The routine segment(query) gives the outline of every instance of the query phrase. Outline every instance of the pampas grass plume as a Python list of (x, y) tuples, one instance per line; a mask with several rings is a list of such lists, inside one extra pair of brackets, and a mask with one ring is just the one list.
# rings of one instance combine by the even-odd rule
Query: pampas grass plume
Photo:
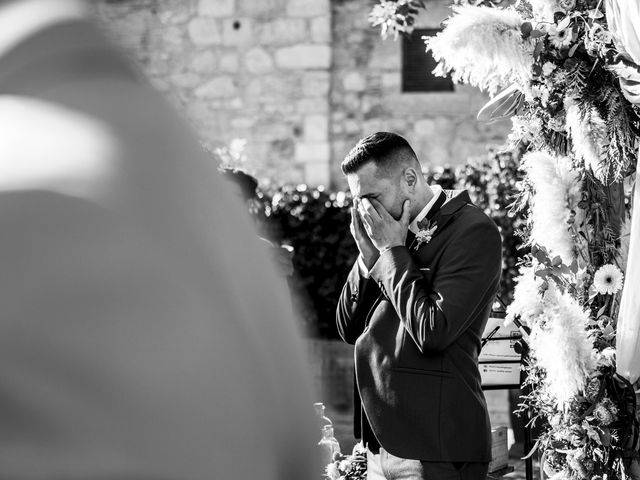
[(505, 324), (511, 323), (517, 317), (526, 325), (531, 326), (543, 312), (542, 307), (542, 299), (539, 293), (538, 281), (535, 275), (533, 267), (521, 267), (515, 288), (513, 300), (507, 308), (507, 315), (505, 320)]
[(532, 201), (530, 220), (532, 224), (531, 237), (531, 243), (546, 247), (552, 256), (559, 255), (565, 264), (569, 265), (574, 259), (574, 246), (567, 222), (571, 209), (577, 210), (577, 202), (579, 198), (580, 184), (576, 172), (572, 170), (570, 160), (565, 157), (556, 157), (541, 151), (528, 153), (523, 160), (525, 168), (534, 187), (535, 191)]
[(474, 85), (493, 94), (505, 86), (515, 83), (524, 88), (530, 80), (533, 61), (533, 43), (522, 38), (521, 27), (524, 21), (515, 10), (466, 5), (454, 7), (454, 15), (445, 21), (445, 29), (437, 35), (426, 40), (427, 51), (431, 50), (434, 57), (440, 63), (434, 72), (440, 74), (451, 72), (454, 81)]
[(586, 326), (589, 319), (588, 315), (568, 293), (561, 293), (551, 285), (544, 297), (543, 306), (546, 321), (544, 325), (539, 324), (533, 327), (530, 340), (533, 353), (538, 363), (546, 372), (546, 387), (557, 403), (561, 407), (584, 388), (587, 380), (596, 365), (596, 353), (593, 347), (593, 340), (588, 334)]

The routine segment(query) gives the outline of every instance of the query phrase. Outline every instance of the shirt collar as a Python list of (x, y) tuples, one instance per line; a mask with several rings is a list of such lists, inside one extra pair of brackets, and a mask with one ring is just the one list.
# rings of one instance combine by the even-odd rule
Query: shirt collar
[(417, 234), (419, 229), (417, 224), (426, 217), (429, 212), (438, 199), (440, 195), (443, 191), (442, 187), (438, 185), (430, 186), (433, 196), (427, 204), (410, 224), (409, 229), (412, 233)]
[(39, 31), (54, 24), (87, 17), (87, 8), (81, 0), (23, 0), (0, 7), (0, 57), (24, 40)]

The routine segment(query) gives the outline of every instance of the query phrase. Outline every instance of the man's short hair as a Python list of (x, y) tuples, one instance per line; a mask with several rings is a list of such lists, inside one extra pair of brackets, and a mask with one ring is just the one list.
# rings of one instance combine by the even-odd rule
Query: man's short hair
[(344, 174), (348, 175), (356, 172), (365, 164), (371, 161), (375, 163), (378, 167), (387, 171), (401, 162), (413, 161), (419, 163), (415, 153), (405, 138), (397, 134), (389, 132), (377, 132), (359, 140), (343, 160), (341, 167)]

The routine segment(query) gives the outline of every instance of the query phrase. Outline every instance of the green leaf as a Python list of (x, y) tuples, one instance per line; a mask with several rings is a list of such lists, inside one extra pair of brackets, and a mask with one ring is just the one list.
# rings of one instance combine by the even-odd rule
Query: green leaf
[(529, 38), (533, 30), (532, 24), (529, 22), (525, 22), (521, 25), (521, 29), (522, 37), (525, 39)]
[(565, 264), (561, 264), (559, 268), (560, 272), (565, 275), (569, 275), (572, 273), (569, 267), (568, 268)]
[(545, 277), (550, 273), (549, 269), (543, 268), (536, 270), (535, 273), (536, 276)]
[(538, 250), (534, 256), (541, 264), (546, 264), (548, 261), (548, 256), (542, 250)]
[(611, 434), (608, 428), (604, 427), (600, 428), (597, 428), (597, 431), (600, 437), (601, 443), (603, 446), (608, 447), (611, 445)]
[(552, 260), (552, 264), (555, 268), (556, 267), (562, 264), (562, 260), (560, 256), (555, 256)]
[(579, 46), (579, 43), (577, 43), (572, 46), (573, 47), (569, 50), (568, 55), (569, 57), (573, 57), (576, 51)]
[(576, 259), (574, 259), (569, 268), (574, 275), (577, 274), (579, 268), (578, 263)]
[(538, 59), (543, 48), (543, 42), (539, 41), (536, 45), (533, 52), (533, 55), (535, 59)]

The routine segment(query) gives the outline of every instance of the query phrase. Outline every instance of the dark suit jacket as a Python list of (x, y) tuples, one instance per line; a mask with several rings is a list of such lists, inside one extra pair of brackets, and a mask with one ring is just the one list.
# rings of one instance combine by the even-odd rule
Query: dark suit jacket
[[(311, 478), (312, 452), (319, 434), (313, 425), (312, 394), (302, 346), (288, 303), (286, 292), (243, 208), (215, 171), (215, 166), (165, 101), (140, 80), (123, 55), (90, 22), (76, 21), (49, 27), (24, 40), (0, 60), (0, 95), (20, 95), (85, 116), (101, 125), (114, 141), (106, 176), (95, 178), (96, 191), (69, 190), (42, 182), (37, 189), (0, 190), (0, 426), (0, 477), (19, 479), (134, 479)], [(62, 159), (57, 151), (42, 151), (37, 165), (48, 165)], [(46, 136), (26, 123), (22, 127), (36, 144)], [(77, 132), (66, 130), (63, 145), (79, 145)], [(90, 151), (78, 161), (78, 170), (95, 155)], [(14, 158), (0, 160), (22, 165), (19, 148)]]
[(381, 255), (371, 270), (369, 279), (364, 278), (355, 264), (342, 291), (337, 310), (337, 324), (340, 335), (347, 342), (355, 345), (355, 366), (358, 391), (367, 420), (379, 444), (395, 456), (426, 461), (486, 462), (491, 460), (490, 423), (482, 390), (477, 362), (481, 339), (499, 283), (501, 271), (501, 240), (496, 224), (471, 203), (467, 192), (462, 192), (446, 203), (432, 218), (438, 227), (431, 241), (415, 250), (405, 246), (395, 247)]

